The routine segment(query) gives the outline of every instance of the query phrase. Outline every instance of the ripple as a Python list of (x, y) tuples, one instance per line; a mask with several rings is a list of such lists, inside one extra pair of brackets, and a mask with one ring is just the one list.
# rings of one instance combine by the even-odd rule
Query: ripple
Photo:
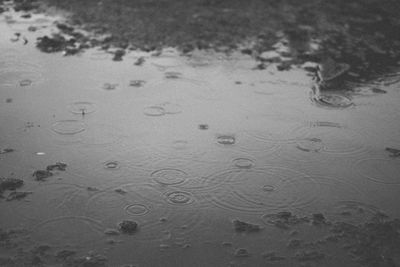
[(296, 141), (299, 149), (304, 148), (305, 150), (316, 151), (327, 153), (348, 155), (360, 153), (364, 153), (366, 148), (362, 142), (363, 138), (358, 132), (336, 123), (330, 122), (320, 122), (318, 121), (309, 123), (307, 127), (301, 127), (296, 129), (296, 133), (300, 138)]
[(255, 166), (255, 164), (254, 160), (247, 158), (237, 158), (233, 160), (233, 165), (241, 169), (249, 169)]
[(384, 184), (390, 184), (394, 185), (400, 184), (400, 180), (399, 176), (400, 170), (400, 161), (397, 159), (373, 158), (366, 158), (359, 161), (355, 163), (354, 167), (360, 175), (374, 182)]
[(162, 116), (166, 114), (166, 113), (163, 107), (159, 106), (149, 106), (144, 109), (144, 114), (148, 116)]
[(215, 139), (217, 139), (217, 143), (224, 145), (231, 145), (235, 144), (236, 140), (235, 136), (231, 135), (220, 135)]
[(128, 214), (136, 216), (141, 216), (145, 215), (150, 212), (150, 210), (147, 206), (140, 204), (132, 204), (127, 206), (126, 205), (125, 209)]
[(62, 135), (72, 135), (83, 132), (86, 128), (84, 123), (80, 121), (76, 120), (61, 120), (54, 123), (51, 127), (51, 129), (55, 132)]
[(194, 199), (191, 193), (183, 191), (172, 191), (174, 192), (169, 192), (165, 194), (166, 199), (168, 203), (178, 205), (183, 205), (192, 204), (194, 201)]
[(178, 104), (168, 102), (164, 102), (159, 105), (163, 110), (165, 114), (177, 114), (182, 113), (182, 107)]
[(218, 207), (233, 211), (248, 213), (261, 213), (267, 210), (276, 209), (298, 208), (310, 205), (314, 199), (314, 195), (309, 193), (316, 189), (316, 185), (312, 179), (304, 174), (291, 170), (283, 168), (272, 167), (268, 169), (230, 170), (219, 175), (219, 179), (224, 180), (224, 185), (217, 191), (210, 194), (211, 201)]
[(172, 169), (165, 168), (167, 169), (162, 169), (155, 171), (151, 173), (151, 177), (158, 183), (164, 185), (174, 185), (182, 183), (188, 178), (188, 174), (185, 172), (181, 170), (177, 169)]
[(96, 109), (96, 107), (94, 103), (83, 101), (80, 101), (76, 102), (69, 104), (68, 108), (70, 112), (71, 112), (74, 114), (81, 114), (81, 115), (93, 113)]
[(39, 243), (42, 242), (49, 244), (60, 246), (67, 244), (78, 246), (85, 244), (91, 244), (93, 241), (102, 239), (104, 227), (101, 222), (88, 217), (80, 216), (64, 216), (62, 217), (58, 217), (44, 221), (34, 226), (32, 230), (31, 237), (34, 241)]
[[(204, 217), (199, 209), (193, 208), (193, 206), (182, 203), (169, 203), (167, 197), (168, 193), (156, 186), (151, 184), (142, 184), (135, 182), (136, 183), (121, 184), (120, 186), (111, 188), (92, 196), (87, 203), (86, 208), (86, 216), (101, 220), (109, 227), (114, 227), (120, 221), (126, 219), (127, 216), (134, 216), (134, 220), (140, 225), (138, 232), (135, 235), (135, 240), (148, 242), (147, 241), (163, 240), (166, 236), (172, 236), (178, 233), (180, 234), (193, 232), (200, 227)], [(170, 191), (170, 198), (177, 202), (183, 202), (184, 198), (178, 196), (174, 197)], [(123, 195), (114, 191), (118, 189), (123, 190)]]

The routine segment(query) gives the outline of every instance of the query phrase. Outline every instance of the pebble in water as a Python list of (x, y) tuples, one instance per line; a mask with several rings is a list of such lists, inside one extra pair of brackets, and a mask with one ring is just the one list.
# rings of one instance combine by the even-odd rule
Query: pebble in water
[(106, 90), (115, 90), (117, 88), (118, 84), (105, 83), (103, 86), (103, 89)]
[(231, 145), (235, 144), (236, 140), (234, 136), (232, 135), (219, 135), (221, 136), (217, 136), (217, 143), (224, 145)]
[(51, 129), (55, 132), (62, 135), (72, 135), (85, 131), (85, 124), (77, 120), (62, 120), (58, 121), (51, 126)]
[(125, 220), (118, 224), (118, 228), (121, 233), (128, 234), (133, 234), (137, 231), (138, 225), (135, 221)]
[(146, 82), (147, 81), (141, 80), (132, 80), (129, 82), (129, 86), (134, 87), (142, 87)]
[(173, 191), (175, 192), (170, 192), (166, 194), (165, 193), (166, 199), (167, 201), (172, 204), (183, 205), (190, 204), (194, 202), (194, 198), (193, 197), (190, 193), (182, 191)]

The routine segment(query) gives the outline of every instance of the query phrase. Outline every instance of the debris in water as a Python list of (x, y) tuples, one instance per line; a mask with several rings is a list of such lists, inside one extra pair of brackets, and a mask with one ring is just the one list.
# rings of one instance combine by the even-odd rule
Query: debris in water
[(142, 87), (146, 82), (147, 81), (141, 80), (131, 80), (129, 84), (129, 86), (136, 87)]
[(117, 189), (113, 190), (117, 193), (118, 193), (122, 195), (126, 194), (127, 192), (125, 190), (121, 189)]
[(315, 261), (320, 260), (325, 258), (325, 254), (317, 251), (302, 251), (304, 252), (300, 252), (295, 255), (295, 259), (296, 259), (299, 261)]
[(7, 98), (6, 101), (6, 103), (12, 103), (13, 101), (13, 99), (11, 98)]
[(312, 215), (312, 224), (314, 225), (318, 225), (327, 224), (327, 222), (323, 214), (319, 213), (317, 213)]
[(58, 34), (55, 34), (51, 37), (45, 36), (37, 38), (37, 42), (36, 44), (37, 48), (43, 52), (49, 53), (60, 52), (64, 50), (68, 45), (73, 45), (73, 41), (69, 41), (65, 39), (62, 35)]
[(53, 174), (53, 173), (48, 170), (36, 170), (33, 174), (33, 175), (37, 181), (43, 181), (48, 178), (54, 175)]
[(381, 94), (385, 94), (388, 92), (384, 90), (379, 88), (372, 88), (372, 92), (374, 93)]
[(23, 186), (24, 182), (23, 180), (15, 178), (0, 178), (0, 193), (6, 190), (15, 190)]
[(135, 61), (134, 65), (138, 66), (142, 66), (145, 61), (145, 58), (144, 57), (140, 57)]
[(138, 225), (135, 221), (125, 220), (118, 224), (118, 227), (119, 231), (125, 234), (133, 234), (137, 231)]
[(122, 57), (126, 54), (125, 50), (120, 49), (114, 52), (113, 62), (114, 61), (122, 61)]
[(118, 85), (118, 84), (105, 83), (103, 86), (103, 89), (108, 90), (115, 90)]
[(25, 80), (21, 80), (19, 83), (21, 87), (30, 86), (32, 83), (33, 82), (29, 79), (23, 79)]
[(7, 197), (6, 196), (6, 201), (20, 200), (24, 198), (30, 194), (32, 194), (32, 192), (22, 192), (12, 191), (12, 193), (11, 191)]
[(0, 154), (4, 154), (14, 152), (15, 150), (11, 148), (3, 148), (5, 149), (0, 149)]
[(250, 255), (250, 254), (247, 249), (243, 248), (237, 248), (239, 249), (235, 250), (234, 255), (236, 257), (249, 257)]
[(198, 128), (201, 130), (208, 130), (209, 129), (209, 125), (207, 124), (199, 124)]
[(235, 219), (235, 220), (232, 221), (234, 228), (236, 232), (257, 232), (261, 230), (261, 227), (258, 225), (249, 223)]
[(389, 152), (391, 155), (389, 156), (395, 158), (400, 157), (400, 149), (391, 148), (388, 147), (384, 149)]
[(61, 162), (57, 162), (57, 163), (52, 165), (48, 165), (46, 168), (47, 171), (55, 171), (53, 170), (65, 171), (67, 166), (67, 164)]

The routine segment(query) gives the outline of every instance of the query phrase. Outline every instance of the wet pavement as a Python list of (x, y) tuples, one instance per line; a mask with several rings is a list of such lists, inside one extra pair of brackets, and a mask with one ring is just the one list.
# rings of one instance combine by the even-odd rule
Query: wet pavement
[[(0, 14), (0, 194), (0, 266), (143, 266), (339, 266), (396, 266), (400, 264), (399, 239), (400, 164), (399, 160), (400, 134), (400, 77), (396, 73), (384, 74), (367, 82), (330, 84), (332, 77), (321, 70), (319, 79), (303, 65), (291, 65), (290, 70), (281, 71), (280, 62), (270, 61), (260, 70), (254, 58), (238, 53), (225, 54), (197, 50), (184, 56), (170, 47), (159, 52), (108, 53), (96, 48), (89, 48), (83, 53), (65, 58), (62, 53), (43, 53), (36, 48), (36, 39), (57, 30), (53, 23), (61, 17), (33, 14), (28, 18), (20, 18), (21, 14), (10, 11)], [(342, 86), (353, 90), (332, 90), (332, 86)], [(336, 76), (344, 70), (336, 66)]]

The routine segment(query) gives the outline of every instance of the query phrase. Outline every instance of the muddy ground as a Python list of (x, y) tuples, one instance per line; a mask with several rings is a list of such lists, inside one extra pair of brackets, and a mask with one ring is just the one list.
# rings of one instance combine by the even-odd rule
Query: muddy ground
[[(213, 49), (227, 52), (239, 49), (256, 57), (265, 51), (273, 50), (273, 46), (281, 37), (286, 37), (292, 47), (289, 53), (294, 59), (294, 63), (309, 61), (323, 61), (328, 58), (351, 65), (353, 77), (370, 77), (371, 73), (381, 73), (398, 64), (400, 59), (400, 19), (398, 15), (400, 4), (397, 0), (368, 0), (334, 1), (308, 0), (299, 2), (292, 0), (279, 1), (273, 0), (230, 1), (216, 0), (137, 0), (133, 1), (123, 0), (97, 0), (81, 1), (43, 0), (48, 4), (70, 12), (70, 23), (100, 33), (111, 34), (101, 45), (105, 47), (112, 45), (124, 48), (139, 49), (149, 51), (169, 46), (176, 47), (187, 53), (195, 49)], [(36, 0), (18, 0), (17, 2), (21, 9), (28, 10), (36, 6)]]

